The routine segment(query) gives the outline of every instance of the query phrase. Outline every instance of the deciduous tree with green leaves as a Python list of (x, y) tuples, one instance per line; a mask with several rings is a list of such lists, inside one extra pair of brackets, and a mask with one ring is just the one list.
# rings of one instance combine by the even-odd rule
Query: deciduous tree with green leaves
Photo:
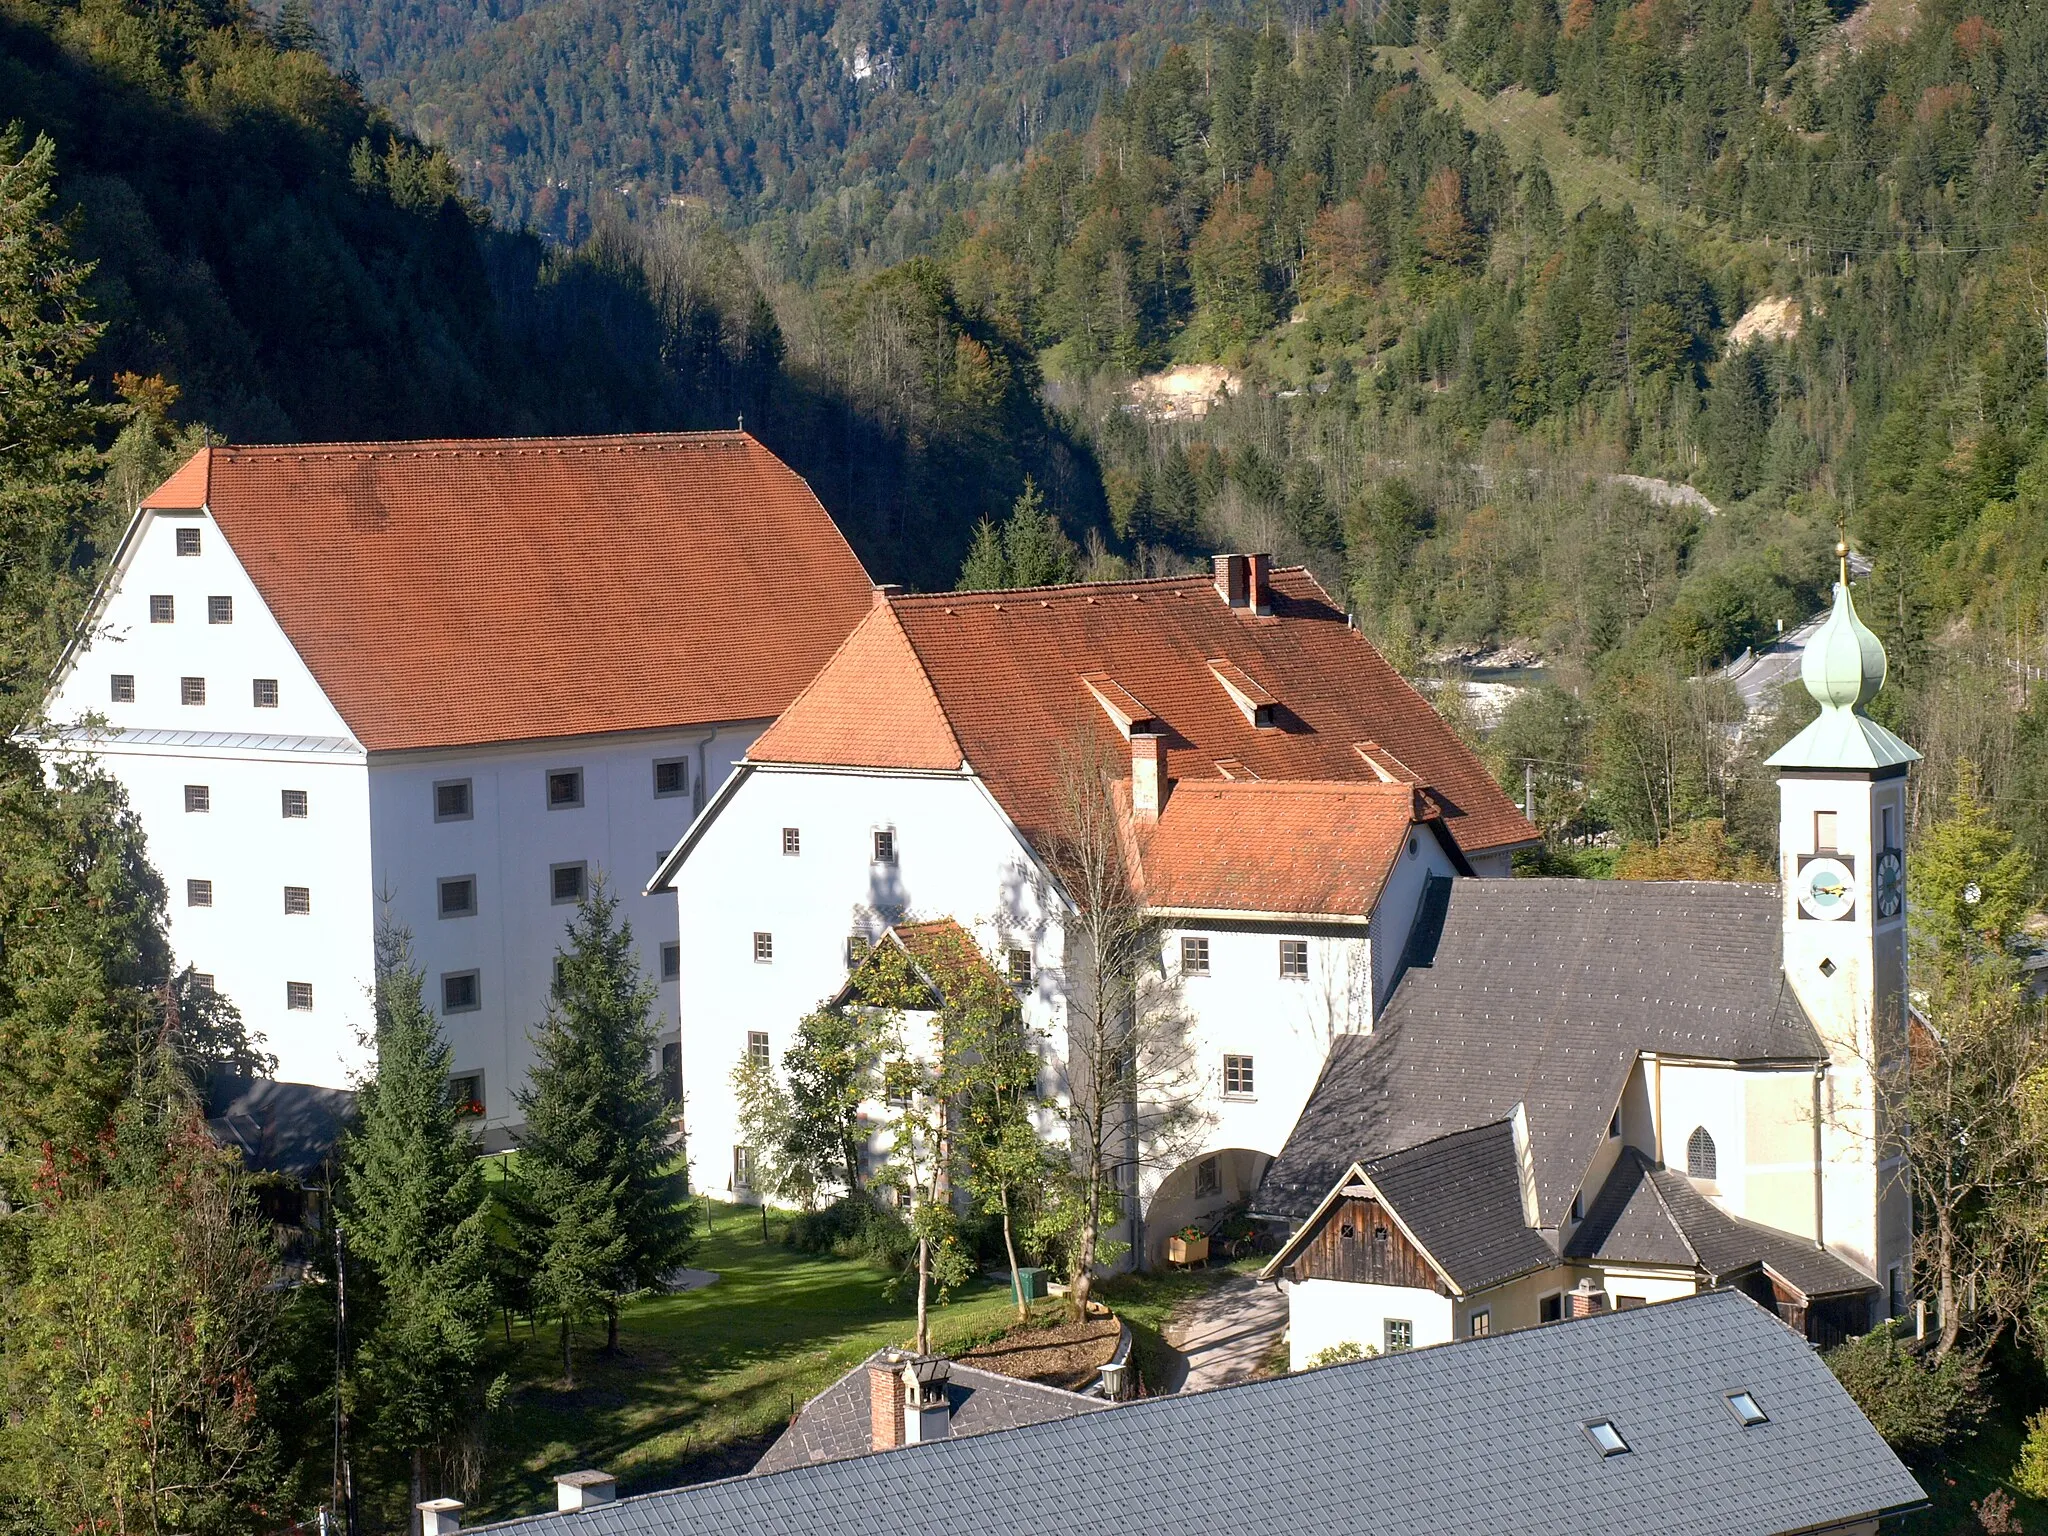
[(413, 961), (408, 933), (387, 924), (379, 935), (375, 1011), (375, 1067), (358, 1088), (357, 1119), (344, 1145), (340, 1216), (353, 1261), (369, 1284), (358, 1289), (367, 1323), (350, 1372), (357, 1418), (375, 1443), (408, 1463), (412, 1505), (427, 1497), (430, 1464), (447, 1484), (452, 1443), (483, 1412), (486, 1338), (492, 1298), (490, 1237), (484, 1188), (475, 1139), (460, 1118), (448, 1084), (453, 1055), (423, 997), (421, 973)]
[(573, 1381), (572, 1331), (577, 1320), (602, 1315), (607, 1323), (607, 1350), (617, 1347), (618, 1309), (627, 1298), (655, 1288), (692, 1253), (695, 1231), (675, 1141), (678, 1105), (658, 1070), (654, 991), (635, 959), (632, 933), (602, 879), (595, 879), (568, 926), (567, 945), (558, 954), (559, 982), (535, 1042), (537, 1059), (527, 1087), (517, 1097), (527, 1124), (521, 1138), (520, 1170), (536, 1297), (558, 1319), (565, 1377)]

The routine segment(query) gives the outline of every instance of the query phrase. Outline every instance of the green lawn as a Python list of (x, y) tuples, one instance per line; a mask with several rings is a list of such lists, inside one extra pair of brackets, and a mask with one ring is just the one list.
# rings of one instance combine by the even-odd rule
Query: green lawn
[[(578, 1336), (576, 1389), (562, 1387), (554, 1332), (544, 1324), (532, 1339), (520, 1326), (504, 1363), (515, 1389), (491, 1428), (484, 1490), (465, 1524), (553, 1508), (552, 1477), (583, 1466), (611, 1471), (629, 1493), (744, 1471), (805, 1401), (879, 1346), (909, 1343), (914, 1327), (914, 1291), (890, 1298), (885, 1275), (865, 1264), (799, 1254), (782, 1246), (779, 1218), (764, 1245), (758, 1211), (712, 1204), (710, 1230), (693, 1263), (723, 1277), (705, 1290), (633, 1303), (622, 1317), (620, 1353), (605, 1358), (601, 1328)], [(1006, 1286), (980, 1282), (934, 1312), (934, 1346), (951, 1352), (999, 1335), (1012, 1321)]]

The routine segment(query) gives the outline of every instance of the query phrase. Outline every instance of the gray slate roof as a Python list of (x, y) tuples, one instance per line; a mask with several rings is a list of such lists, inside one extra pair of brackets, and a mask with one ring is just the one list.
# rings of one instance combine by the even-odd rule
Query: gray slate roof
[[(1922, 1504), (1922, 1491), (1803, 1340), (1738, 1293), (1716, 1291), (1668, 1303), (1204, 1393), (1171, 1396), (1014, 1430), (631, 1498), (580, 1513), (538, 1515), (489, 1528), (548, 1536), (865, 1536), (878, 1531), (946, 1536), (964, 1527), (992, 1533), (1149, 1531), (1182, 1513), (1219, 1529), (1413, 1536), (1514, 1532), (1534, 1536), (1771, 1536)], [(1580, 1426), (1611, 1417), (1632, 1450), (1602, 1458)], [(1745, 1430), (1725, 1404), (1725, 1392), (1752, 1391), (1770, 1422)]]
[(1685, 1176), (1654, 1164), (1637, 1149), (1624, 1150), (1612, 1174), (1566, 1246), (1566, 1255), (1616, 1263), (1670, 1264), (1697, 1268), (1714, 1285), (1761, 1266), (1809, 1298), (1874, 1290), (1875, 1282), (1852, 1265), (1807, 1239), (1733, 1217), (1706, 1200)]
[(1437, 1139), (1365, 1164), (1365, 1171), (1397, 1217), (1450, 1276), (1457, 1289), (1468, 1294), (1514, 1276), (1556, 1263), (1556, 1256), (1548, 1243), (1525, 1223), (1512, 1123), (1499, 1122)]
[(1297, 1220), (1309, 1213), (1347, 1167), (1439, 1136), (1507, 1118), (1520, 1102), (1528, 1114), (1541, 1226), (1558, 1226), (1589, 1165), (1636, 1058), (1643, 1050), (1711, 1060), (1817, 1062), (1826, 1058), (1821, 1042), (1783, 977), (1778, 887), (1736, 883), (1462, 879), (1433, 882), (1418, 915), (1401, 976), (1371, 1035), (1341, 1037), (1255, 1203), (1260, 1214)]
[[(865, 1361), (807, 1403), (753, 1469), (758, 1474), (869, 1454), (872, 1450), (868, 1369)], [(1098, 1399), (952, 1362), (946, 1391), (952, 1412), (950, 1434), (960, 1438), (1103, 1410), (1111, 1405)]]
[(303, 1180), (314, 1175), (333, 1152), (353, 1113), (354, 1095), (349, 1091), (240, 1075), (217, 1068), (209, 1074), (205, 1087), (204, 1106), (210, 1131), (221, 1144), (238, 1149), (250, 1171), (276, 1173)]

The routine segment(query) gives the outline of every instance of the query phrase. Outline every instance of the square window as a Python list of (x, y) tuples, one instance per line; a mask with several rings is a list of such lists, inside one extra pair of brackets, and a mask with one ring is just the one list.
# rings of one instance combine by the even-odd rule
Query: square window
[(180, 699), (183, 706), (203, 706), (206, 702), (206, 681), (203, 677), (185, 676), (180, 679)]
[(223, 595), (214, 595), (208, 597), (208, 620), (211, 625), (226, 625), (233, 623), (233, 600), (231, 596)]
[(1411, 1320), (1388, 1318), (1383, 1320), (1384, 1353), (1390, 1354), (1413, 1349), (1413, 1325)]
[(283, 891), (284, 912), (288, 915), (310, 915), (310, 891), (308, 887), (286, 885)]
[(1284, 939), (1279, 941), (1279, 974), (1283, 977), (1306, 977), (1308, 973), (1308, 945), (1306, 940), (1296, 939)]
[(1028, 988), (1032, 981), (1032, 956), (1029, 948), (1010, 948), (1007, 953), (1008, 978), (1014, 987)]
[(1481, 1309), (1470, 1314), (1468, 1321), (1468, 1337), (1474, 1338), (1487, 1337), (1490, 1333), (1490, 1310)]
[(436, 822), (470, 819), (472, 815), (471, 780), (463, 779), (436, 783), (434, 787), (434, 814)]
[(894, 829), (879, 829), (873, 833), (873, 862), (887, 864), (896, 862), (896, 835)]
[(767, 1068), (771, 1063), (771, 1052), (769, 1036), (766, 1031), (748, 1031), (748, 1056), (751, 1063)]
[(459, 972), (443, 973), (441, 983), (444, 1014), (479, 1010), (480, 1006), (480, 990), (479, 973), (473, 970)]
[(194, 971), (191, 975), (191, 983), (194, 993), (203, 996), (213, 996), (215, 989), (215, 977), (213, 973), (202, 973)]
[(1603, 1419), (1586, 1423), (1583, 1428), (1586, 1435), (1603, 1457), (1609, 1457), (1629, 1453), (1630, 1447), (1611, 1420)]
[(169, 624), (175, 622), (175, 601), (173, 596), (168, 594), (156, 594), (149, 597), (150, 623), (155, 624)]
[(188, 879), (186, 883), (187, 903), (189, 907), (211, 907), (213, 903), (213, 885), (210, 879)]
[(1246, 1055), (1225, 1055), (1224, 1060), (1224, 1091), (1226, 1096), (1237, 1097), (1251, 1097), (1254, 1093), (1254, 1066), (1253, 1057)]
[(133, 703), (135, 698), (135, 680), (133, 674), (112, 674), (110, 680), (110, 698), (113, 703)]
[(308, 791), (301, 789), (286, 789), (281, 792), (281, 814), (284, 819), (307, 819), (309, 812)]
[(1614, 1299), (1615, 1311), (1631, 1310), (1641, 1308), (1647, 1305), (1647, 1298), (1641, 1296), (1621, 1295), (1617, 1294)]
[(287, 1009), (297, 1011), (309, 1011), (313, 1009), (313, 988), (311, 983), (300, 981), (287, 981)]
[(279, 689), (277, 679), (252, 679), (252, 698), (254, 706), (258, 708), (276, 708), (279, 702)]
[(1725, 1401), (1743, 1427), (1754, 1427), (1769, 1422), (1768, 1416), (1761, 1408), (1753, 1394), (1747, 1391), (1737, 1391), (1726, 1394)]
[(795, 827), (786, 827), (782, 829), (781, 842), (783, 856), (794, 857), (801, 855), (801, 838), (800, 829)]
[(1209, 940), (1205, 938), (1183, 937), (1180, 942), (1181, 966), (1182, 974), (1188, 976), (1206, 976), (1210, 974)]
[(576, 861), (551, 866), (551, 899), (556, 905), (581, 901), (585, 893), (587, 861)]
[(443, 919), (476, 915), (477, 907), (477, 891), (475, 878), (471, 876), (441, 878), (438, 882), (438, 913)]
[(772, 933), (758, 931), (753, 934), (752, 947), (753, 958), (758, 963), (771, 963), (774, 956), (774, 946)]
[(1213, 1196), (1220, 1192), (1220, 1166), (1218, 1157), (1211, 1156), (1202, 1159), (1196, 1166), (1195, 1193), (1197, 1197)]
[(660, 952), (660, 973), (663, 981), (677, 981), (680, 976), (680, 942), (669, 942), (661, 945)]
[(450, 1099), (461, 1116), (474, 1118), (483, 1115), (485, 1111), (482, 1073), (467, 1073), (451, 1077), (448, 1084)]
[(581, 769), (568, 769), (549, 772), (546, 779), (547, 804), (549, 809), (580, 808), (584, 804), (583, 774)]
[(653, 764), (654, 778), (654, 792), (657, 797), (670, 797), (683, 795), (687, 791), (688, 783), (687, 762), (683, 759), (658, 760)]
[(899, 1108), (908, 1107), (912, 1102), (915, 1079), (915, 1068), (909, 1063), (900, 1061), (885, 1064), (883, 1073), (884, 1085), (884, 1102), (888, 1107)]
[(1550, 1323), (1560, 1321), (1562, 1317), (1563, 1300), (1561, 1292), (1539, 1298), (1539, 1323)]
[(176, 555), (182, 557), (198, 556), (201, 552), (201, 529), (195, 526), (177, 528), (174, 535), (175, 551)]
[(1815, 811), (1815, 848), (1817, 852), (1833, 852), (1838, 850), (1838, 814), (1833, 811)]
[(184, 808), (187, 813), (206, 813), (210, 811), (210, 787), (206, 785), (186, 784), (184, 788)]

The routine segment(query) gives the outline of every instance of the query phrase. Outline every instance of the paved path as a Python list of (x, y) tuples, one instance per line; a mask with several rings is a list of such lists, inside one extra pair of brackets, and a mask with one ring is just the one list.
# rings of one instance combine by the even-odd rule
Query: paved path
[(1275, 1285), (1257, 1283), (1247, 1276), (1229, 1275), (1215, 1289), (1183, 1304), (1165, 1328), (1165, 1338), (1175, 1351), (1165, 1391), (1205, 1391), (1252, 1378), (1262, 1366), (1287, 1325), (1287, 1303), (1283, 1292)]

